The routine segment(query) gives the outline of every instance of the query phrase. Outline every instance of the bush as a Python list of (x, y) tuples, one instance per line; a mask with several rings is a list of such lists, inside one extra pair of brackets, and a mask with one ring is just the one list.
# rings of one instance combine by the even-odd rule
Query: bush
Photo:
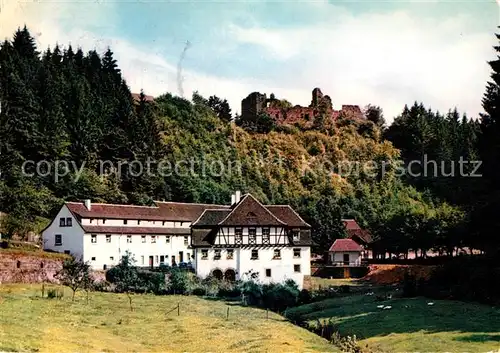
[(195, 287), (191, 292), (192, 295), (201, 296), (205, 296), (207, 292), (206, 293), (206, 288), (202, 287)]
[(175, 294), (187, 294), (194, 286), (194, 279), (191, 273), (178, 268), (172, 268), (170, 272), (167, 287), (169, 292)]
[(49, 289), (47, 293), (47, 298), (52, 299), (56, 298), (58, 293), (59, 292), (55, 289)]
[(413, 297), (417, 296), (417, 283), (416, 278), (415, 276), (410, 274), (408, 270), (406, 270), (404, 274), (403, 285), (403, 297)]

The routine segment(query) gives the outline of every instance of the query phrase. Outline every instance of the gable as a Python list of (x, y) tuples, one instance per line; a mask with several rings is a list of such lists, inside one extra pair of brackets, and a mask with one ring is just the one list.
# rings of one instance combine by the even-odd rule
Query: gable
[(251, 195), (247, 193), (226, 218), (219, 223), (220, 226), (285, 226), (286, 224), (281, 221), (264, 206)]

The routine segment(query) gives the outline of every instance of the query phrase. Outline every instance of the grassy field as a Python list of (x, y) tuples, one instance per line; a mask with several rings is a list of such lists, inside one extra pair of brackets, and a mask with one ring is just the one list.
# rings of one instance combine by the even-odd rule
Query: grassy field
[[(71, 289), (65, 288), (65, 296), (62, 300), (41, 298), (41, 285), (0, 285), (0, 351), (77, 352), (230, 352), (332, 352), (338, 350), (316, 335), (285, 321), (281, 316), (270, 312), (267, 320), (265, 310), (241, 307), (220, 301), (207, 300), (192, 296), (169, 296), (133, 295), (133, 306), (135, 310), (131, 313), (126, 295), (106, 293), (91, 293), (88, 305), (83, 294), (77, 294), (75, 302), (71, 302)], [(180, 303), (180, 317), (175, 310), (166, 314)], [(229, 307), (229, 319), (225, 318)]]
[[(500, 351), (500, 309), (482, 305), (455, 301), (430, 301), (424, 298), (398, 299), (387, 300), (380, 302), (376, 301), (375, 296), (353, 295), (345, 297), (331, 299), (291, 309), (290, 312), (299, 314), (312, 323), (318, 319), (322, 320), (332, 318), (339, 328), (341, 335), (356, 335), (361, 346), (367, 346), (377, 352), (481, 352)], [(381, 304), (393, 307), (387, 310), (376, 308)], [(427, 303), (431, 302), (435, 304), (430, 307)]]

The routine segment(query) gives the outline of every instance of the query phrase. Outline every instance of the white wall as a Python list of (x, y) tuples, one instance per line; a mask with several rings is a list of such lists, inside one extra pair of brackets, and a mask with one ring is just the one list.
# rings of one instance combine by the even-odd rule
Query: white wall
[(152, 221), (140, 220), (139, 224), (137, 219), (134, 220), (128, 219), (126, 225), (123, 219), (118, 219), (86, 218), (82, 218), (82, 225), (99, 225), (110, 226), (133, 227), (152, 227), (175, 228), (190, 228), (191, 222), (164, 221)]
[[(68, 251), (77, 258), (82, 256), (84, 251), (83, 246), (83, 236), (84, 232), (78, 222), (69, 210), (66, 205), (64, 205), (47, 229), (42, 232), (43, 246), (44, 250), (50, 250), (62, 253)], [(72, 227), (60, 227), (60, 218), (62, 217), (72, 219)], [(62, 245), (55, 245), (55, 234), (62, 234)]]
[(344, 254), (348, 254), (349, 256), (349, 265), (352, 266), (357, 266), (361, 265), (361, 252), (330, 252), (330, 260), (338, 265), (343, 265), (344, 258)]
[(190, 235), (187, 235), (188, 246), (184, 244), (184, 235), (171, 235), (169, 244), (166, 241), (167, 236), (163, 235), (156, 235), (156, 242), (153, 244), (151, 235), (145, 235), (145, 243), (141, 235), (131, 235), (131, 243), (127, 243), (127, 235), (111, 234), (111, 243), (106, 242), (106, 234), (96, 234), (97, 243), (92, 243), (92, 234), (88, 233), (84, 237), (84, 260), (89, 262), (94, 269), (103, 269), (105, 264), (108, 268), (119, 263), (120, 259), (128, 250), (134, 257), (136, 266), (147, 267), (150, 265), (150, 256), (153, 256), (153, 266), (158, 267), (161, 260), (161, 256), (164, 256), (164, 263), (171, 265), (173, 256), (175, 256), (176, 263), (179, 264), (179, 252), (183, 252), (183, 262), (189, 262), (193, 250), (189, 248), (190, 240)]
[[(304, 275), (310, 275), (310, 247), (280, 247), (281, 259), (273, 259), (274, 255), (274, 248), (257, 248), (259, 257), (257, 260), (251, 260), (252, 249), (248, 248), (244, 249), (235, 247), (233, 260), (226, 260), (227, 250), (221, 248), (221, 260), (214, 260), (215, 248), (206, 248), (208, 251), (208, 260), (202, 260), (202, 249), (196, 249), (196, 255), (195, 266), (197, 275), (201, 277), (206, 277), (215, 269), (220, 269), (223, 273), (227, 269), (234, 269), (236, 272), (236, 278), (239, 279), (247, 272), (251, 271), (259, 274), (258, 280), (262, 283), (279, 283), (291, 278), (302, 288)], [(300, 258), (293, 258), (293, 248), (301, 249), (300, 254)], [(300, 273), (294, 272), (294, 265), (300, 265)], [(266, 277), (266, 269), (271, 269), (271, 277)]]

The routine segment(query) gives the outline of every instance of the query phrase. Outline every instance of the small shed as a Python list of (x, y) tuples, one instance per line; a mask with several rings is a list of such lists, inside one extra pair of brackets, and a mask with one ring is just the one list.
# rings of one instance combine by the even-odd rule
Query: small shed
[(331, 264), (338, 266), (361, 266), (361, 262), (363, 249), (362, 246), (357, 243), (351, 239), (336, 239), (330, 248), (328, 252), (328, 257)]

